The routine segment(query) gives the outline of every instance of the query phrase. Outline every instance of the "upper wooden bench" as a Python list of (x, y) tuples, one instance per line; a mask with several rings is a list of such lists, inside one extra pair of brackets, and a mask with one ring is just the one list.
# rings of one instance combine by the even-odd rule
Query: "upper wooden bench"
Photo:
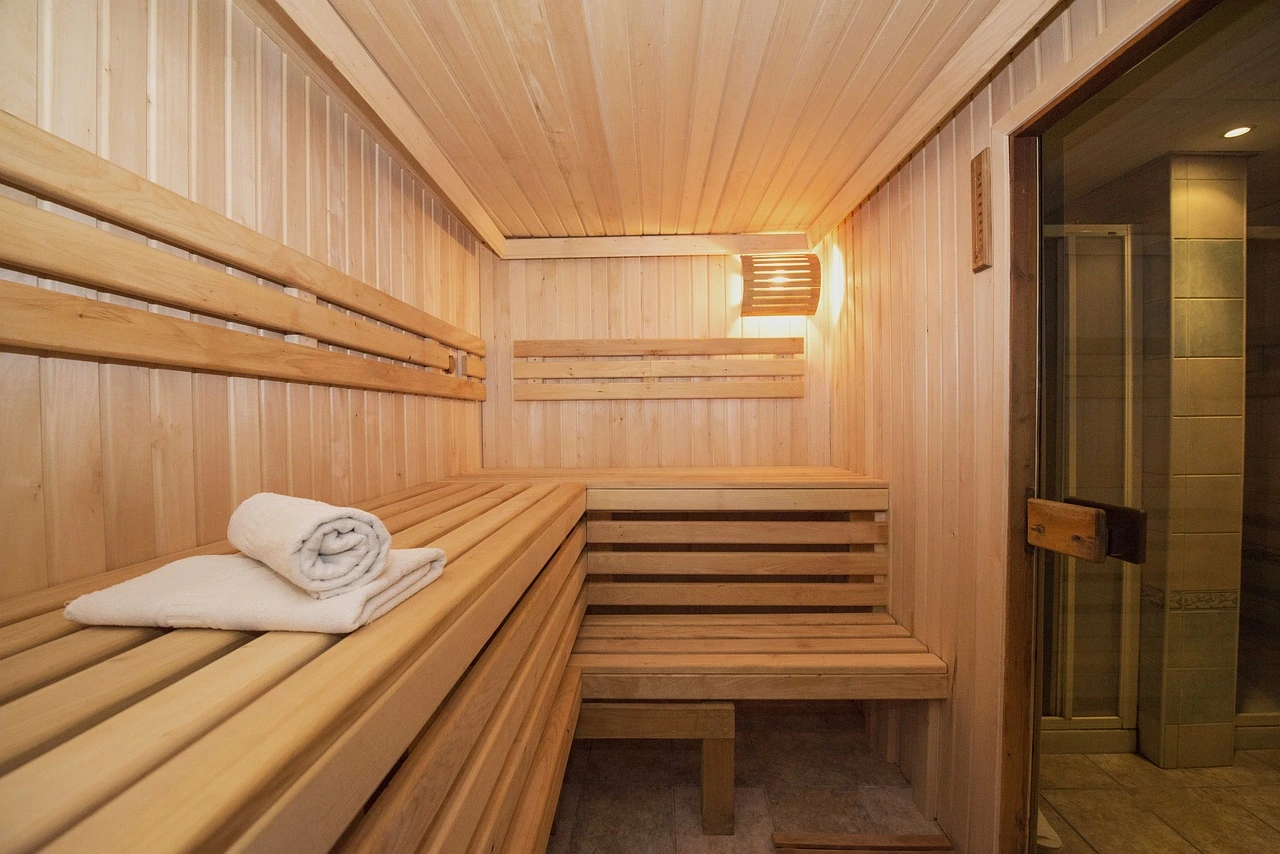
[[(435, 545), (450, 558), (442, 578), (382, 618), (350, 635), (78, 626), (61, 617), (61, 604), (79, 594), (147, 571), (169, 557), (0, 603), (0, 850), (159, 851), (226, 848), (283, 851), (403, 849), (537, 851), (545, 844), (579, 705), (579, 673), (566, 663), (584, 610), (583, 486), (527, 483), (431, 484), (363, 504), (385, 519), (397, 548)], [(230, 552), (223, 542), (192, 553)]]
[(570, 662), (582, 669), (584, 698), (620, 700), (845, 699), (940, 699), (949, 695), (948, 666), (885, 611), (889, 601), (888, 484), (831, 467), (762, 467), (758, 468), (496, 469), (463, 475), (468, 479), (574, 480), (587, 483), (588, 610)]

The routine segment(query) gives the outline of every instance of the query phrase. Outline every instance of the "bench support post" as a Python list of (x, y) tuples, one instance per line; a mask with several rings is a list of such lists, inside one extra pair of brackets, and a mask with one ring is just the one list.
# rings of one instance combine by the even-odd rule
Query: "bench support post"
[(717, 835), (731, 835), (734, 831), (734, 738), (707, 738), (702, 741), (701, 777), (702, 781), (702, 826), (704, 834)]
[(733, 833), (734, 817), (734, 743), (735, 722), (734, 707), (732, 702), (673, 702), (669, 703), (583, 702), (574, 738), (629, 739), (699, 739), (702, 743), (702, 821), (704, 834), (729, 835)]

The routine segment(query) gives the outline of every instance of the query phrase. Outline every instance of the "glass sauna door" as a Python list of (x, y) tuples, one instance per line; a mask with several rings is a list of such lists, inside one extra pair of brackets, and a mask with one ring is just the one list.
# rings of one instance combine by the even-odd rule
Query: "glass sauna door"
[(1159, 768), (1181, 769), (1249, 763), (1236, 749), (1280, 749), (1280, 478), (1280, 20), (1279, 0), (1225, 0), (1046, 131), (1041, 137), (1042, 291), (1039, 497), (1060, 501), (1078, 499), (1140, 509), (1146, 513), (1146, 556), (1140, 565), (1113, 559), (1097, 564), (1043, 552), (1041, 754), (1093, 754), (1072, 767), (1124, 771), (1098, 754), (1137, 753)]
[[(1141, 313), (1133, 286), (1130, 226), (1073, 224), (1045, 226), (1046, 300), (1052, 299), (1055, 325), (1044, 344), (1054, 350), (1046, 361), (1053, 373), (1045, 376), (1044, 487), (1040, 493), (1057, 500), (1078, 499), (1132, 507), (1141, 503), (1141, 456), (1142, 390), (1140, 373), (1133, 369), (1142, 360)], [(1133, 749), (1137, 710), (1139, 567), (1111, 557), (1099, 565), (1056, 553), (1045, 553), (1045, 606), (1043, 615), (1045, 662), (1042, 732), (1064, 749), (1085, 750), (1090, 748)]]

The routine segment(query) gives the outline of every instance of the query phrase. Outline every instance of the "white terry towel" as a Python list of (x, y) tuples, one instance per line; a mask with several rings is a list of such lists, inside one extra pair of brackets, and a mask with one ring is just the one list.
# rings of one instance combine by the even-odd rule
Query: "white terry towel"
[(391, 550), (385, 572), (373, 582), (352, 590), (318, 600), (254, 559), (241, 555), (203, 555), (178, 560), (144, 575), (77, 598), (65, 608), (65, 617), (76, 622), (95, 625), (198, 627), (254, 631), (270, 630), (347, 633), (377, 618), (437, 579), (443, 571), (444, 553), (437, 549)]
[(371, 581), (384, 570), (392, 539), (383, 522), (373, 514), (353, 508), (343, 508), (308, 499), (270, 493), (259, 493), (247, 499), (235, 510), (228, 524), (228, 541), (243, 553), (262, 562), (298, 587), (319, 599), (345, 594)]

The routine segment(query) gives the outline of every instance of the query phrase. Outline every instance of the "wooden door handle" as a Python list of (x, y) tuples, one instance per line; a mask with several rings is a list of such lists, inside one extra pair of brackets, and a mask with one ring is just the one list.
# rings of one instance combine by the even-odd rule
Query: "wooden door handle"
[(1103, 509), (1033, 498), (1027, 502), (1027, 541), (1030, 545), (1096, 563), (1103, 563), (1107, 556), (1108, 537), (1105, 513)]

